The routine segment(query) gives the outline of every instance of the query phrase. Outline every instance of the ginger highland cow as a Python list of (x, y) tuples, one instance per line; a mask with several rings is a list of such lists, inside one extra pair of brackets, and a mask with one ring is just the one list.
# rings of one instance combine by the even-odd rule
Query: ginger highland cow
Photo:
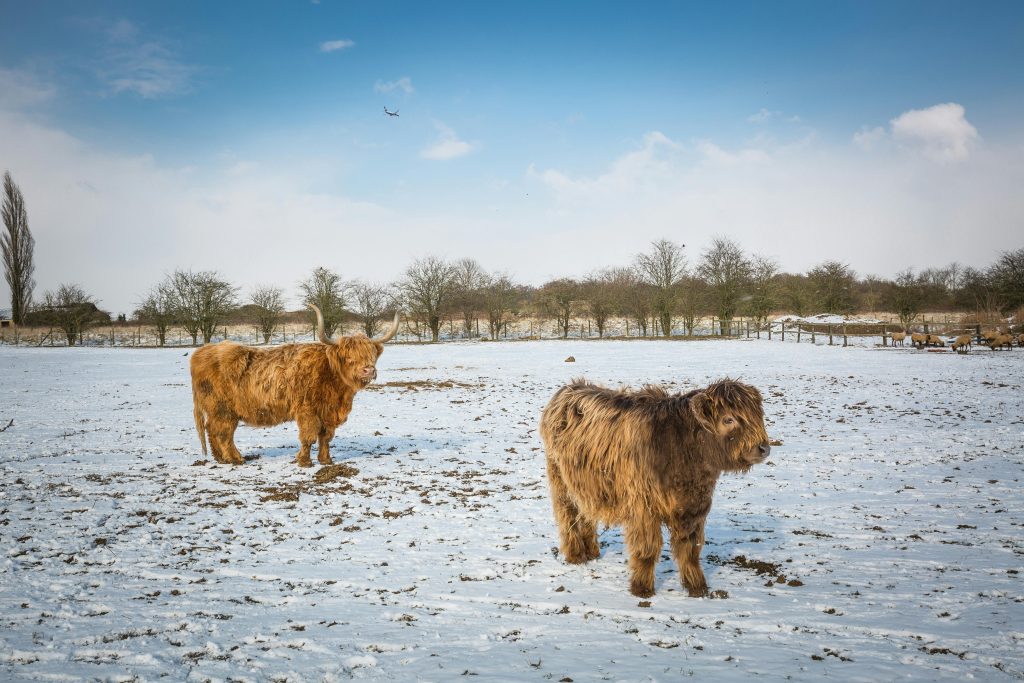
[(212, 455), (218, 463), (243, 464), (244, 460), (233, 442), (233, 436), (239, 421), (262, 428), (293, 420), (298, 424), (300, 447), (296, 460), (300, 467), (312, 467), (310, 451), (313, 443), (318, 442), (318, 462), (331, 465), (329, 446), (337, 428), (345, 422), (352, 408), (354, 395), (376, 378), (376, 363), (383, 350), (383, 344), (397, 333), (399, 322), (398, 312), (389, 330), (380, 337), (371, 339), (361, 335), (341, 337), (335, 341), (325, 334), (322, 313), (315, 305), (310, 304), (317, 317), (318, 344), (287, 344), (268, 349), (259, 349), (225, 341), (200, 348), (193, 353), (190, 363), (195, 421), (203, 454), (207, 455), (207, 435)]
[(685, 394), (670, 394), (659, 388), (611, 390), (580, 379), (558, 390), (543, 411), (539, 428), (546, 449), (547, 469), (554, 514), (559, 528), (561, 552), (568, 563), (583, 563), (600, 557), (596, 524), (623, 525), (631, 572), (630, 592), (640, 598), (654, 595), (654, 570), (663, 546), (661, 526), (668, 525), (672, 552), (678, 565), (681, 581), (692, 597), (706, 596), (708, 588), (700, 563), (706, 517), (711, 509), (713, 490), (722, 471), (745, 472), (768, 457), (770, 450), (763, 420), (762, 396), (755, 387), (727, 379)]

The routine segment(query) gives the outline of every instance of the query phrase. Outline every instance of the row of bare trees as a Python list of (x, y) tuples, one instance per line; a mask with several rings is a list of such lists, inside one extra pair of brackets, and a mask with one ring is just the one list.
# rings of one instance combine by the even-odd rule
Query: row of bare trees
[[(565, 338), (576, 324), (585, 321), (603, 338), (612, 319), (624, 320), (639, 335), (693, 334), (699, 319), (714, 316), (725, 328), (738, 314), (763, 325), (774, 311), (802, 314), (885, 310), (895, 313), (908, 326), (925, 310), (963, 310), (992, 318), (1024, 307), (1024, 249), (1006, 253), (984, 271), (953, 265), (916, 273), (906, 270), (890, 281), (870, 276), (860, 278), (845, 264), (829, 260), (801, 274), (782, 273), (774, 260), (746, 252), (729, 238), (716, 238), (692, 265), (687, 262), (684, 245), (665, 240), (655, 241), (628, 266), (599, 270), (582, 279), (556, 278), (536, 288), (517, 283), (508, 273), (489, 273), (474, 259), (448, 261), (431, 255), (413, 262), (398, 281), (388, 284), (348, 281), (331, 269), (319, 266), (295, 288), (301, 304), (314, 303), (323, 311), (327, 331), (333, 335), (346, 321), (370, 336), (377, 334), (381, 321), (399, 307), (406, 313), (406, 333), (437, 342), (445, 326), (458, 336), (501, 338), (512, 322), (523, 316), (549, 320)], [(267, 284), (254, 288), (244, 300), (238, 289), (215, 272), (177, 271), (166, 276), (143, 297), (134, 317), (155, 330), (159, 345), (165, 344), (169, 328), (183, 328), (195, 344), (209, 342), (218, 328), (227, 323), (251, 323), (267, 344), (287, 314), (289, 298), (283, 288)], [(88, 327), (110, 320), (96, 306), (95, 300), (76, 285), (63, 285), (36, 306), (28, 321), (59, 327), (72, 345)]]

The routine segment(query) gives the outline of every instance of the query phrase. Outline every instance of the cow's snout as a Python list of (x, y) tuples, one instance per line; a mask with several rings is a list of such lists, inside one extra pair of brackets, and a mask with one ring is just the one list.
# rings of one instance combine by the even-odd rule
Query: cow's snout
[(763, 459), (767, 458), (770, 454), (771, 450), (771, 446), (768, 443), (762, 444), (758, 447), (761, 458)]
[(377, 378), (377, 372), (375, 367), (371, 366), (363, 369), (361, 376), (364, 381), (371, 381)]

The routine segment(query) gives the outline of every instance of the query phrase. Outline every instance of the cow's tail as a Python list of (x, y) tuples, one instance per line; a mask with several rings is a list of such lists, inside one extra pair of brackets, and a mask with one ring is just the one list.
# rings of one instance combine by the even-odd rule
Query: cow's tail
[(200, 405), (197, 393), (193, 387), (194, 417), (195, 423), (202, 450), (203, 457), (208, 454), (207, 444), (207, 435), (205, 415)]

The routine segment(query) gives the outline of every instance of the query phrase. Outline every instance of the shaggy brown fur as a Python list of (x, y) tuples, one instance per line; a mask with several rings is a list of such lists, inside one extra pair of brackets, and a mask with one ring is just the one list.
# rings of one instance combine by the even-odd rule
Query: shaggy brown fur
[(683, 394), (670, 394), (658, 388), (611, 390), (579, 379), (557, 391), (541, 416), (540, 431), (546, 449), (547, 469), (554, 514), (559, 528), (562, 554), (569, 563), (581, 563), (598, 558), (597, 524), (624, 525), (631, 572), (630, 592), (643, 598), (654, 594), (654, 567), (663, 547), (661, 524), (669, 526), (672, 551), (679, 568), (681, 580), (691, 596), (705, 596), (708, 587), (699, 560), (704, 540), (704, 528), (716, 483), (723, 470), (744, 472), (769, 456), (770, 448), (763, 421), (762, 397), (755, 387), (724, 379), (706, 388)]
[(310, 453), (313, 442), (318, 442), (318, 461), (322, 464), (332, 463), (328, 446), (337, 428), (347, 420), (356, 392), (365, 387), (376, 377), (376, 362), (383, 350), (383, 343), (396, 334), (399, 318), (397, 313), (391, 330), (380, 338), (370, 339), (361, 335), (342, 337), (335, 342), (324, 334), (322, 314), (315, 306), (309, 305), (317, 313), (320, 342), (311, 344), (289, 344), (267, 349), (259, 349), (226, 341), (202, 347), (193, 353), (190, 364), (196, 426), (205, 456), (207, 452), (207, 434), (213, 456), (219, 463), (242, 464), (244, 460), (232, 440), (239, 421), (262, 427), (293, 421), (298, 423), (300, 446), (296, 459), (300, 467), (312, 467)]

